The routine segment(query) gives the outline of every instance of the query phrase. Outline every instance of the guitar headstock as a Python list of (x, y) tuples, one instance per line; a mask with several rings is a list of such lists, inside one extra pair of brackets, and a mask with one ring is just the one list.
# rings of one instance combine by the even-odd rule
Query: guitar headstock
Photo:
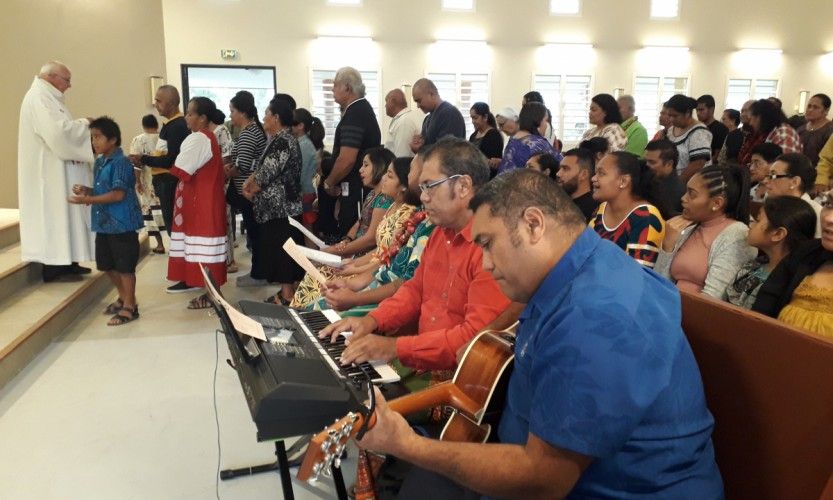
[(329, 477), (331, 473), (331, 466), (340, 467), (341, 457), (349, 440), (358, 433), (364, 420), (363, 414), (351, 412), (344, 417), (314, 436), (311, 440), (304, 458), (296, 477), (302, 481), (315, 481), (322, 475)]

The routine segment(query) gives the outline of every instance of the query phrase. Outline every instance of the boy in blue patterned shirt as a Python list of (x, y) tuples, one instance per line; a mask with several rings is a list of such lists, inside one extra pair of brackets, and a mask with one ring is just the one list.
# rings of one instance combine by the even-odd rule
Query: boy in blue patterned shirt
[(105, 309), (104, 313), (113, 315), (108, 322), (108, 326), (119, 326), (139, 318), (135, 295), (136, 276), (135, 271), (139, 255), (139, 244), (137, 231), (143, 227), (143, 218), (134, 187), (136, 181), (132, 164), (122, 151), (120, 128), (110, 117), (102, 117), (90, 122), (91, 140), (97, 157), (94, 168), (94, 187), (74, 185), (72, 189), (74, 195), (68, 198), (69, 203), (92, 205), (92, 229), (96, 234), (95, 248), (97, 269), (106, 273), (118, 291), (119, 298)]

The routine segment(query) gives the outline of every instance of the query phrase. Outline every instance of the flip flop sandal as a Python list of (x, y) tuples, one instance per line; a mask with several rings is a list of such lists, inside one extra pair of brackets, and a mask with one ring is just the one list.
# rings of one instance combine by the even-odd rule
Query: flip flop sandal
[(288, 307), (291, 301), (284, 298), (279, 294), (281, 293), (277, 293), (268, 297), (263, 301), (266, 303), (285, 306)]
[[(108, 322), (108, 326), (120, 326), (133, 321), (139, 318), (139, 314), (137, 308), (132, 308), (122, 307), (118, 313), (111, 317), (110, 321)], [(124, 311), (130, 314), (130, 316), (126, 316), (120, 313)]]
[(117, 300), (108, 305), (103, 312), (104, 315), (112, 315), (116, 314), (121, 310), (123, 306), (123, 302), (121, 299), (117, 299)]
[(188, 304), (187, 309), (193, 310), (206, 309), (212, 307), (212, 303), (209, 298), (207, 294), (203, 294), (191, 300)]

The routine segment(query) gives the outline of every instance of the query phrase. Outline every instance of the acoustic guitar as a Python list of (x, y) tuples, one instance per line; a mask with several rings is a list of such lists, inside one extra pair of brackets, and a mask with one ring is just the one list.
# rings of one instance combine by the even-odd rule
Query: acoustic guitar
[[(516, 324), (500, 332), (484, 331), (477, 335), (469, 345), (452, 380), (435, 385), (421, 391), (392, 400), (388, 404), (390, 409), (405, 416), (440, 405), (449, 406), (453, 411), (440, 436), (441, 440), (456, 442), (484, 442), (490, 437), (491, 425), (484, 420), (493, 410), (502, 405), (514, 355), (514, 335)], [(322, 474), (329, 475), (331, 466), (340, 466), (340, 458), (349, 440), (356, 436), (368, 418), (366, 429), (371, 429), (375, 424), (375, 413), (366, 417), (360, 413), (351, 412), (317, 435), (312, 439), (296, 477), (303, 481), (316, 481)]]

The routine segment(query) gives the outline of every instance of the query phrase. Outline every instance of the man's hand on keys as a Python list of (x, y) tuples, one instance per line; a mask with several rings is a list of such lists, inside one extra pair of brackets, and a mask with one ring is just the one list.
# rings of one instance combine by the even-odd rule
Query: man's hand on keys
[(370, 315), (362, 317), (349, 317), (336, 322), (323, 329), (319, 334), (319, 338), (324, 339), (328, 337), (333, 343), (342, 332), (352, 332), (350, 339), (354, 341), (362, 337), (370, 334), (374, 332), (377, 326), (376, 322)]

